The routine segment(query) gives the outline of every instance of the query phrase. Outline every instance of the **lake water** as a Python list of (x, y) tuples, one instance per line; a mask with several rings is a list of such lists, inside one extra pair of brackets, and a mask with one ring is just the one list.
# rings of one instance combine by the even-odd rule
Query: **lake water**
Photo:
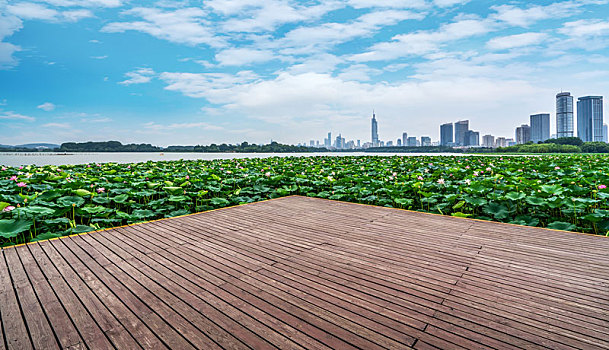
[(460, 156), (465, 154), (453, 153), (435, 153), (431, 154), (421, 153), (383, 153), (349, 152), (299, 153), (158, 153), (154, 152), (136, 153), (125, 152), (109, 153), (58, 153), (36, 152), (28, 153), (0, 152), (0, 165), (8, 166), (35, 165), (57, 165), (116, 162), (117, 163), (133, 163), (150, 161), (189, 160), (203, 160), (247, 158), (286, 157), (294, 156), (298, 157), (311, 156), (392, 156), (396, 155), (407, 156), (449, 155)]

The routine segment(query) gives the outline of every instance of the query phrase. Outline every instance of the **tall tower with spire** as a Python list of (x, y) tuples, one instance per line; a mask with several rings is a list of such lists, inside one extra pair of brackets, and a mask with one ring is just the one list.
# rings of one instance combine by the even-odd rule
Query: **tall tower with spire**
[(374, 110), (373, 111), (372, 121), (371, 128), (371, 140), (373, 147), (378, 147), (379, 143), (378, 132), (378, 128), (377, 119), (376, 121)]

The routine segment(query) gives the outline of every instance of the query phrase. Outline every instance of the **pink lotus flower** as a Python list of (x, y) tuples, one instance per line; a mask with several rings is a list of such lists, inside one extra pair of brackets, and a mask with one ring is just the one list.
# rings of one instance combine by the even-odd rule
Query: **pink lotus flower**
[(96, 189), (97, 193), (101, 193), (105, 192), (105, 188), (101, 187), (102, 188), (98, 188), (97, 191)]
[(442, 178), (440, 178), (437, 182), (437, 183), (442, 185), (445, 184), (445, 180)]
[(13, 206), (8, 206), (4, 208), (3, 211), (4, 212), (9, 212), (15, 209), (15, 207)]
[(27, 186), (26, 183), (22, 182), (20, 182), (16, 185), (19, 187), (25, 187)]
[(21, 166), (20, 165), (19, 170), (22, 170), (23, 168), (23, 166)]
[(557, 166), (553, 169), (558, 170), (561, 168), (558, 166)]
[(12, 181), (17, 181), (17, 176), (13, 176), (8, 179)]
[(3, 171), (7, 170), (7, 168), (3, 166), (1, 170)]
[(265, 175), (265, 176), (270, 177), (271, 173), (270, 175), (270, 172), (266, 172)]
[(605, 189), (608, 187), (606, 185), (602, 184), (603, 185), (599, 185), (598, 188), (601, 189)]
[(419, 181), (423, 181), (423, 177), (419, 175), (417, 178)]
[(187, 180), (190, 179), (189, 175), (187, 175), (186, 178)]

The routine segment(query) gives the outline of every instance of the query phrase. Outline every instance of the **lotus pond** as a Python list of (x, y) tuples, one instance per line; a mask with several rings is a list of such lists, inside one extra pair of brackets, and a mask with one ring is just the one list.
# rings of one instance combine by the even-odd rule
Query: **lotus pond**
[(514, 157), (456, 156), (386, 157), (367, 156), (355, 157), (297, 157), (254, 159), (171, 161), (124, 164), (107, 163), (72, 166), (48, 166), (2, 167), (0, 171), (0, 245), (4, 246), (195, 212), (295, 194), (489, 220), (518, 224), (607, 235), (609, 227), (609, 157), (593, 155), (560, 155), (556, 156)]

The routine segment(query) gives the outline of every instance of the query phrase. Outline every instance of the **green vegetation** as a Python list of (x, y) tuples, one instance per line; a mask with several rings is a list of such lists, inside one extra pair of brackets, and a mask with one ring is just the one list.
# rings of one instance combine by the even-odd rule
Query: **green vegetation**
[(542, 153), (609, 153), (609, 144), (601, 142), (583, 142), (579, 137), (563, 137), (565, 138), (551, 139), (541, 143), (535, 144), (531, 142), (524, 144), (500, 148), (496, 150), (499, 153), (527, 153), (531, 154)]
[(326, 148), (320, 148), (286, 145), (275, 142), (265, 145), (257, 145), (244, 142), (239, 145), (233, 145), (223, 144), (219, 145), (213, 144), (206, 146), (196, 145), (198, 146), (170, 146), (166, 148), (157, 147), (150, 144), (130, 144), (124, 145), (117, 141), (108, 141), (104, 142), (96, 142), (76, 143), (72, 142), (64, 143), (55, 151), (68, 152), (201, 152), (205, 153), (210, 152), (219, 153), (223, 152), (244, 153), (285, 153), (308, 152), (327, 152)]
[(609, 157), (596, 155), (555, 155), (551, 156), (487, 157), (483, 156), (357, 157), (299, 157), (202, 161), (174, 161), (131, 164), (100, 164), (11, 168), (2, 167), (0, 171), (0, 245), (9, 245), (165, 217), (169, 217), (243, 203), (295, 194), (423, 211), (456, 216), (607, 235), (609, 228)]

